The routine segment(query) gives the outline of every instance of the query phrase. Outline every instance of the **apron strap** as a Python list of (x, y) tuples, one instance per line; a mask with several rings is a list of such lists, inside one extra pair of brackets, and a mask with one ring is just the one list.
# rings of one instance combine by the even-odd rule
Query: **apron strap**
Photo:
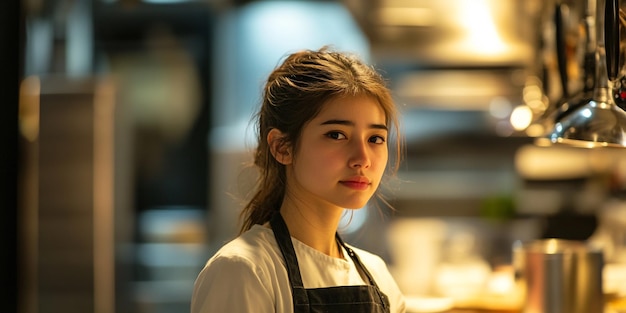
[(353, 261), (358, 271), (367, 278), (369, 284), (375, 287), (376, 292), (380, 299), (384, 309), (386, 306), (386, 302), (381, 292), (372, 276), (365, 266), (363, 265), (358, 256), (352, 249), (345, 244), (338, 234), (336, 234), (336, 239), (344, 248), (348, 253), (348, 254)]
[(377, 287), (377, 285), (369, 272), (364, 265), (363, 265), (358, 256), (351, 248), (346, 245), (340, 237), (339, 234), (336, 234), (336, 239), (341, 246), (347, 251), (350, 258), (351, 258), (355, 265), (358, 271), (362, 274), (363, 278), (366, 278), (369, 284)]
[(298, 311), (309, 312), (309, 301), (307, 293), (303, 285), (302, 279), (297, 258), (289, 232), (284, 220), (279, 212), (276, 212), (271, 219), (270, 223), (276, 240), (285, 260), (285, 264), (290, 282), (293, 298), (294, 312), (300, 312)]

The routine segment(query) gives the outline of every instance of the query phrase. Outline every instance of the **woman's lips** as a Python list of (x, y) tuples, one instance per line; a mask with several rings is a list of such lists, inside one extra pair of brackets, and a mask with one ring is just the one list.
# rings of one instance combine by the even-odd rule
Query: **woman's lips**
[(358, 182), (354, 181), (343, 181), (340, 183), (347, 187), (358, 190), (364, 190), (368, 188), (369, 187), (369, 183)]
[(354, 177), (356, 178), (351, 178), (347, 180), (340, 181), (341, 184), (349, 188), (357, 190), (364, 190), (368, 188), (369, 188), (370, 183), (368, 179), (364, 177)]

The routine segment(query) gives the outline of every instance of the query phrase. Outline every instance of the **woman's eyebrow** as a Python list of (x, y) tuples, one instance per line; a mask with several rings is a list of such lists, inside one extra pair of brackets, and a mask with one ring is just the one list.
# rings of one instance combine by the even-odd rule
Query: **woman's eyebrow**
[[(332, 124), (339, 125), (353, 126), (356, 124), (355, 123), (349, 120), (331, 119), (320, 123), (320, 125), (334, 125)], [(388, 131), (388, 127), (386, 125), (382, 124), (370, 124), (369, 128), (378, 129), (380, 129)]]

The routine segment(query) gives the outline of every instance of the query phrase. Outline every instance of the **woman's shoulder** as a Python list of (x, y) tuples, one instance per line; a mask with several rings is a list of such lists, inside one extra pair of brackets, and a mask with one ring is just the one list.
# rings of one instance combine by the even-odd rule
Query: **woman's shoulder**
[(281, 296), (280, 281), (286, 281), (287, 274), (282, 268), (281, 260), (276, 257), (277, 248), (272, 231), (261, 226), (256, 226), (222, 246), (209, 260), (199, 274), (195, 282), (192, 300), (192, 312), (273, 312), (275, 303)]
[(201, 271), (197, 280), (197, 284), (210, 282), (214, 286), (216, 282), (220, 285), (235, 283), (235, 281), (244, 281), (255, 280), (264, 281), (277, 275), (280, 270), (283, 266), (275, 239), (271, 230), (259, 225), (256, 225), (249, 230), (223, 245), (207, 262)]
[(243, 262), (249, 261), (252, 264), (258, 264), (259, 261), (270, 259), (275, 259), (278, 248), (271, 229), (258, 225), (254, 225), (251, 229), (247, 231), (223, 245), (209, 260), (208, 263), (219, 261), (223, 262), (229, 260), (234, 262), (238, 261)]

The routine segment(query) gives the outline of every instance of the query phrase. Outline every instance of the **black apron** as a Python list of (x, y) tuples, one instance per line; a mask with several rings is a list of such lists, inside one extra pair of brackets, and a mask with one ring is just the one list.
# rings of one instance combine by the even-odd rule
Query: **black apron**
[(305, 289), (302, 280), (296, 255), (288, 229), (280, 213), (276, 213), (270, 221), (273, 232), (285, 261), (292, 292), (294, 309), (294, 313), (308, 313), (312, 312), (341, 313), (347, 312), (354, 313), (390, 313), (388, 298), (378, 287), (370, 274), (360, 261), (354, 251), (345, 245), (338, 235), (336, 236), (338, 241), (346, 250), (356, 266), (362, 277), (366, 278), (370, 285), (345, 286)]

